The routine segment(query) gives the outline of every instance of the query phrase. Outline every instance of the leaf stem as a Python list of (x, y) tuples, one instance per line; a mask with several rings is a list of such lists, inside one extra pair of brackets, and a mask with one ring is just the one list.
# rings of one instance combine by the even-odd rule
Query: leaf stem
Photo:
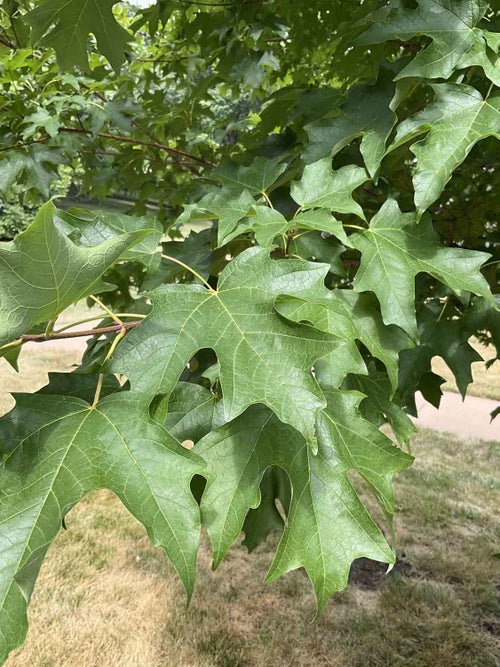
[(295, 239), (294, 231), (293, 229), (289, 229), (286, 234), (283, 234), (284, 244), (284, 252), (286, 256), (289, 256), (289, 249), (291, 244)]
[(444, 304), (443, 305), (437, 318), (437, 322), (439, 322), (441, 319), (443, 315), (448, 304), (448, 298), (445, 298)]
[(262, 196), (263, 196), (267, 203), (270, 208), (274, 209), (274, 207), (269, 197), (265, 191), (261, 191)]
[(102, 388), (104, 378), (104, 374), (100, 373), (98, 377), (98, 380), (94, 397), (91, 407), (91, 410), (95, 408), (99, 400)]
[(93, 295), (90, 295), (90, 298), (106, 312), (110, 318), (118, 324), (123, 324), (122, 320), (115, 314), (97, 297)]
[[(127, 330), (124, 325), (114, 339), (102, 363), (101, 367), (105, 365), (108, 360), (110, 359), (119, 343), (124, 337), (126, 334)], [(90, 409), (94, 409), (99, 401), (100, 396), (102, 389), (104, 377), (104, 373), (100, 373), (99, 376), (93, 401)]]
[(343, 226), (347, 228), (350, 228), (359, 230), (363, 231), (367, 231), (367, 229), (361, 226), (349, 224), (344, 224)]
[(293, 237), (293, 240), (297, 240), (297, 239), (314, 231), (315, 230), (310, 229), (306, 229), (308, 230), (302, 232), (298, 234)]
[(23, 339), (19, 338), (0, 347), (0, 356), (5, 352), (20, 346), (23, 344)]
[(57, 316), (48, 321), (45, 330), (44, 334), (46, 339), (48, 339), (53, 330), (54, 325), (57, 319)]
[(196, 271), (188, 265), (178, 259), (162, 253), (162, 258), (177, 264), (183, 267), (183, 268), (191, 273), (201, 281), (207, 288), (211, 292), (215, 294), (216, 292), (208, 282)]

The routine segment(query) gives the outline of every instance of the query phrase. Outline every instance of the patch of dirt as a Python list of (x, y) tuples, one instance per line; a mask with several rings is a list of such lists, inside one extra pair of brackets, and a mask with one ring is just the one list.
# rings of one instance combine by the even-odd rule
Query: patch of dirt
[(500, 637), (500, 622), (496, 621), (484, 621), (480, 623), (480, 627), (491, 634), (496, 637)]
[(408, 577), (412, 577), (416, 576), (415, 572), (410, 564), (402, 560), (397, 561), (390, 573), (387, 574), (387, 564), (363, 558), (354, 561), (351, 567), (349, 579), (349, 583), (352, 584), (362, 590), (368, 590), (373, 591), (378, 589), (387, 581), (387, 577), (398, 575), (403, 575)]

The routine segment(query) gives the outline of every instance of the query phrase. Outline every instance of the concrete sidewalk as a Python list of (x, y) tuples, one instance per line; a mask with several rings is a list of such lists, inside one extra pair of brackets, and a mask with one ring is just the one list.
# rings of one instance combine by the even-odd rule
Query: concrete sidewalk
[(418, 427), (454, 433), (465, 437), (491, 441), (500, 441), (500, 415), (490, 423), (490, 413), (499, 406), (499, 402), (493, 400), (471, 396), (467, 396), (464, 401), (458, 393), (446, 392), (442, 396), (439, 411), (424, 399), (418, 392), (416, 403), (418, 411), (418, 419), (414, 420)]

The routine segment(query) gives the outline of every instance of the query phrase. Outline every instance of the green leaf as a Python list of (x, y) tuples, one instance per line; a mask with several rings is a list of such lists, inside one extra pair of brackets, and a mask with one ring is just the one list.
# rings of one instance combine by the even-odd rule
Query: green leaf
[(327, 157), (306, 166), (300, 181), (293, 182), (291, 186), (291, 197), (303, 208), (323, 208), (340, 213), (351, 213), (365, 219), (364, 213), (360, 206), (352, 197), (352, 192), (358, 187), (369, 179), (365, 169), (351, 165), (346, 166), (336, 171), (332, 171), (331, 158)]
[[(456, 65), (457, 69), (465, 69), (477, 66), (481, 66), (487, 78), (497, 86), (500, 86), (500, 54), (498, 53), (499, 45), (499, 37), (498, 33), (485, 33), (485, 40), (476, 40), (471, 49), (464, 54)], [(489, 40), (491, 43), (491, 49), (488, 43)]]
[(496, 308), (483, 299), (475, 299), (464, 318), (464, 326), (467, 331), (471, 332), (487, 332), (493, 345), (496, 348), (497, 358), (500, 358), (500, 298), (497, 294), (495, 298), (497, 304)]
[(73, 242), (84, 247), (94, 247), (123, 234), (142, 231), (148, 231), (141, 241), (122, 254), (121, 259), (125, 261), (139, 261), (150, 271), (154, 271), (160, 264), (159, 244), (163, 231), (161, 224), (152, 218), (131, 216), (120, 213), (105, 211), (81, 211), (82, 217), (63, 211), (58, 211), (55, 221)]
[(9, 342), (30, 329), (36, 324), (53, 319), (68, 306), (93, 292), (114, 288), (102, 281), (101, 277), (131, 246), (140, 241), (148, 234), (148, 230), (135, 231), (112, 238), (97, 246), (90, 248), (76, 246), (52, 221), (57, 210), (52, 202), (48, 202), (40, 210), (33, 222), (26, 231), (16, 237), (14, 241), (0, 244), (0, 345)]
[(247, 217), (238, 223), (231, 233), (224, 236), (224, 243), (227, 243), (241, 234), (254, 231), (257, 242), (260, 246), (267, 247), (272, 246), (275, 238), (284, 233), (293, 226), (292, 222), (288, 221), (279, 211), (268, 206), (259, 206), (255, 205), (252, 209)]
[(304, 161), (313, 162), (327, 155), (334, 156), (354, 139), (358, 137), (362, 137), (360, 148), (367, 169), (372, 179), (375, 179), (385, 152), (386, 142), (397, 118), (389, 106), (394, 95), (394, 84), (388, 82), (384, 85), (378, 84), (374, 86), (358, 86), (351, 89), (339, 117), (322, 119), (310, 124), (305, 127), (309, 137), (309, 144), (304, 154)]
[(348, 377), (342, 386), (343, 389), (356, 389), (365, 395), (359, 406), (361, 413), (365, 419), (378, 426), (387, 422), (391, 427), (398, 441), (402, 445), (408, 443), (411, 436), (419, 431), (405, 412), (395, 400), (391, 399), (392, 389), (391, 384), (384, 374), (374, 372), (370, 372), (369, 376), (352, 375)]
[(26, 607), (45, 553), (60, 530), (63, 519), (72, 506), (94, 489), (108, 488), (118, 496), (127, 508), (145, 527), (153, 544), (164, 549), (182, 580), (190, 596), (193, 588), (200, 527), (198, 506), (191, 494), (189, 484), (192, 477), (203, 469), (200, 459), (180, 446), (161, 426), (151, 421), (132, 396), (121, 393), (106, 397), (94, 408), (80, 399), (67, 396), (37, 395), (18, 395), (16, 408), (2, 420), (0, 450), (7, 450), (0, 469), (0, 538), (2, 557), (0, 576), (0, 660), (5, 660), (9, 652), (23, 641), (27, 630)]
[(335, 218), (327, 211), (323, 209), (313, 209), (311, 210), (301, 211), (295, 216), (291, 222), (291, 227), (298, 230), (302, 229), (309, 230), (315, 230), (327, 233), (332, 235), (339, 239), (344, 246), (351, 247), (351, 244), (345, 232), (341, 222)]
[[(76, 370), (71, 373), (55, 372), (48, 372), (49, 383), (36, 392), (38, 394), (60, 396), (69, 396), (81, 399), (92, 404), (98, 381), (98, 376), (94, 374), (80, 373)], [(103, 398), (110, 394), (120, 391), (122, 387), (114, 375), (104, 375), (103, 377), (100, 395)]]
[(250, 552), (266, 540), (270, 532), (277, 531), (282, 532), (285, 525), (283, 518), (275, 502), (279, 501), (284, 512), (288, 514), (291, 498), (291, 490), (290, 481), (287, 474), (282, 468), (276, 467), (267, 468), (260, 484), (260, 505), (255, 509), (250, 509), (246, 516), (242, 529), (245, 534), (245, 539), (241, 542)]
[(220, 274), (217, 293), (199, 286), (183, 284), (161, 286), (150, 294), (154, 306), (151, 315), (120, 344), (112, 363), (113, 370), (126, 375), (131, 383), (131, 391), (150, 401), (157, 395), (170, 396), (185, 366), (197, 351), (204, 348), (212, 348), (217, 355), (220, 366), (220, 381), (224, 398), (225, 421), (233, 419), (254, 403), (263, 403), (272, 409), (282, 421), (291, 424), (301, 432), (314, 449), (316, 441), (314, 430), (316, 412), (325, 405), (322, 393), (310, 372), (314, 362), (333, 348), (334, 337), (305, 326), (293, 324), (280, 317), (274, 309), (275, 296), (295, 291), (298, 284), (307, 289), (321, 288), (328, 266), (297, 260), (271, 261), (266, 250), (251, 248), (237, 256)]
[(394, 562), (394, 554), (380, 531), (361, 502), (349, 478), (349, 471), (355, 471), (367, 482), (390, 520), (394, 510), (391, 481), (394, 474), (406, 468), (411, 462), (411, 458), (392, 445), (389, 439), (357, 414), (357, 406), (362, 397), (359, 393), (328, 390), (328, 407), (318, 415), (319, 452), (315, 457), (302, 438), (290, 427), (281, 423), (270, 411), (262, 407), (253, 407), (232, 422), (207, 435), (197, 446), (197, 450), (207, 463), (207, 486), (201, 502), (203, 522), (208, 531), (216, 568), (240, 532), (249, 509), (258, 507), (260, 500), (259, 486), (266, 470), (272, 466), (278, 466), (287, 472), (291, 482), (292, 496), (285, 530), (267, 577), (271, 581), (291, 570), (304, 566), (314, 586), (320, 612), (333, 593), (345, 587), (351, 563), (355, 558), (366, 557), (389, 563)]
[(0, 359), (2, 358), (6, 360), (13, 369), (17, 372), (19, 372), (19, 366), (18, 362), (21, 351), (21, 346), (18, 345), (14, 347), (0, 349)]
[(60, 68), (67, 71), (75, 66), (89, 72), (88, 39), (90, 32), (95, 36), (99, 51), (105, 55), (114, 69), (118, 72), (125, 59), (125, 51), (131, 36), (115, 19), (112, 9), (118, 0), (44, 0), (25, 16), (32, 27), (32, 44), (54, 48)]
[(225, 163), (218, 167), (211, 173), (211, 177), (215, 177), (222, 182), (236, 194), (242, 193), (245, 189), (253, 195), (257, 195), (267, 191), (273, 185), (286, 169), (287, 165), (283, 160), (282, 156), (273, 159), (257, 156), (248, 166), (236, 164), (231, 162)]
[[(207, 229), (197, 233), (193, 231), (182, 241), (169, 241), (162, 243), (162, 250), (165, 255), (181, 261), (206, 279), (209, 277), (215, 258), (211, 245), (212, 229)], [(162, 257), (158, 269), (151, 274), (147, 276), (141, 287), (142, 291), (151, 290), (165, 283), (180, 281), (183, 276), (189, 275), (191, 281), (192, 275), (187, 270), (177, 263)]]
[(326, 210), (320, 209), (301, 211), (289, 221), (277, 210), (268, 206), (259, 206), (255, 205), (247, 218), (239, 223), (233, 231), (224, 238), (224, 242), (227, 243), (243, 233), (254, 232), (257, 243), (263, 247), (273, 246), (275, 238), (291, 230), (315, 230), (322, 231), (337, 237), (346, 245), (351, 245), (341, 223)]
[[(289, 245), (289, 253), (311, 261), (315, 261), (329, 264), (331, 272), (339, 276), (345, 276), (345, 269), (342, 260), (342, 255), (347, 249), (327, 233), (320, 232), (310, 232), (302, 234), (298, 233)], [(329, 214), (324, 211), (310, 211), (304, 213), (313, 213), (320, 212)]]
[(21, 151), (8, 152), (6, 156), (0, 162), (0, 192), (6, 195), (10, 193), (12, 186), (17, 182), (22, 182), (24, 192), (28, 193), (32, 191), (40, 193), (46, 199), (50, 194), (50, 186), (53, 181), (59, 178), (57, 167), (66, 162), (60, 150), (40, 145), (34, 144)]
[(409, 387), (418, 385), (422, 376), (426, 373), (431, 372), (431, 361), (434, 356), (440, 356), (446, 363), (455, 377), (458, 389), (464, 399), (466, 394), (468, 385), (473, 382), (471, 364), (482, 359), (478, 352), (468, 343), (472, 331), (467, 326), (467, 318), (457, 319), (439, 319), (441, 304), (430, 304), (420, 309), (418, 315), (418, 327), (420, 344), (412, 350), (406, 350), (401, 354), (400, 369), (400, 391), (404, 394)]
[(214, 393), (195, 383), (179, 382), (168, 401), (168, 411), (164, 426), (171, 435), (181, 442), (185, 440), (191, 440), (195, 443), (223, 422), (222, 413), (222, 404)]
[(368, 371), (365, 362), (358, 348), (354, 342), (348, 341), (339, 342), (335, 350), (325, 357), (316, 362), (315, 367), (315, 373), (317, 378), (321, 385), (328, 386), (336, 389), (340, 387), (348, 374), (365, 375)]
[(31, 136), (43, 128), (49, 136), (54, 137), (58, 134), (60, 123), (58, 115), (52, 115), (45, 109), (39, 108), (36, 112), (26, 117), (22, 125), (28, 125), (23, 132), (23, 136), (27, 138)]
[(415, 192), (415, 203), (420, 216), (439, 196), (450, 179), (454, 170), (462, 163), (477, 142), (489, 136), (500, 137), (500, 96), (493, 96), (486, 100), (472, 87), (461, 84), (434, 84), (435, 99), (423, 110), (399, 125), (393, 144), (389, 147), (389, 151), (423, 133), (428, 133), (424, 139), (412, 144), (410, 149), (417, 159), (417, 165), (413, 177)]
[(205, 211), (208, 217), (214, 217), (218, 219), (218, 246), (224, 245), (227, 241), (240, 220), (249, 214), (255, 202), (248, 190), (244, 190), (237, 197), (230, 191), (225, 192), (221, 191), (215, 191), (204, 196), (198, 203), (196, 210)]
[(354, 358), (360, 356), (355, 340), (364, 344), (371, 354), (385, 364), (394, 392), (398, 383), (398, 366), (399, 352), (412, 344), (406, 334), (395, 326), (385, 326), (379, 313), (375, 299), (370, 294), (357, 294), (350, 290), (329, 290), (325, 288), (322, 295), (317, 288), (314, 292), (299, 291), (292, 295), (277, 297), (276, 308), (281, 315), (296, 322), (305, 322), (322, 331), (330, 333), (338, 338), (342, 345), (342, 355), (348, 354)]
[(380, 303), (383, 319), (386, 324), (396, 324), (409, 333), (414, 340), (418, 337), (415, 315), (415, 276), (422, 272), (432, 275), (456, 292), (463, 290), (482, 296), (495, 305), (488, 284), (480, 272), (480, 267), (490, 256), (486, 253), (441, 246), (438, 235), (434, 232), (430, 219), (424, 218), (418, 225), (414, 213), (401, 213), (396, 201), (388, 199), (371, 221), (368, 229), (350, 236), (353, 246), (362, 252), (361, 263), (352, 286), (357, 292), (370, 291), (375, 293)]
[(357, 44), (375, 44), (397, 39), (405, 41), (410, 40), (415, 36), (428, 36), (432, 38), (432, 42), (415, 56), (405, 68), (397, 75), (396, 79), (407, 77), (436, 78), (448, 78), (457, 66), (462, 56), (477, 45), (484, 44), (484, 31), (476, 27), (488, 8), (488, 3), (483, 0), (418, 0), (418, 6), (414, 9), (407, 9), (397, 3), (396, 8), (390, 10), (385, 20), (379, 20), (357, 39)]

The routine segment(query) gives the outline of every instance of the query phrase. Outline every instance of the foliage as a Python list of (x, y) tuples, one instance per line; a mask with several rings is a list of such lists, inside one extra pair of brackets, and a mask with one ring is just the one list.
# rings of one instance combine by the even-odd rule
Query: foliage
[[(132, 200), (130, 215), (42, 206), (28, 229), (0, 247), (0, 355), (12, 364), (22, 363), (22, 344), (74, 335), (56, 327), (59, 314), (77, 299), (87, 298), (100, 309), (82, 364), (64, 379), (56, 376), (36, 396), (18, 396), (16, 408), (1, 420), (0, 540), (4, 543), (0, 580), (1, 658), (22, 641), (26, 631), (26, 606), (44, 555), (71, 506), (95, 487), (112, 488), (165, 551), (192, 595), (200, 524), (207, 528), (217, 566), (242, 529), (249, 549), (257, 547), (273, 529), (284, 531), (268, 579), (303, 565), (314, 585), (319, 611), (345, 585), (352, 560), (363, 556), (394, 563), (392, 476), (411, 464), (411, 457), (382, 434), (377, 426), (388, 421), (403, 447), (414, 430), (405, 412), (415, 412), (415, 391), (438, 403), (441, 379), (429, 370), (433, 355), (443, 356), (465, 394), (476, 354), (467, 342), (473, 333), (498, 344), (500, 325), (497, 304), (498, 228), (495, 219), (495, 140), (500, 134), (497, 14), (481, 0), (312, 1), (298, 10), (288, 2), (171, 3), (161, 0), (142, 10), (123, 3), (70, 0), (6, 0), (0, 18), (0, 194), (22, 187), (26, 207), (44, 200), (68, 172), (87, 197), (126, 196)], [(370, 514), (355, 492), (360, 477), (381, 505), (380, 519)]]

